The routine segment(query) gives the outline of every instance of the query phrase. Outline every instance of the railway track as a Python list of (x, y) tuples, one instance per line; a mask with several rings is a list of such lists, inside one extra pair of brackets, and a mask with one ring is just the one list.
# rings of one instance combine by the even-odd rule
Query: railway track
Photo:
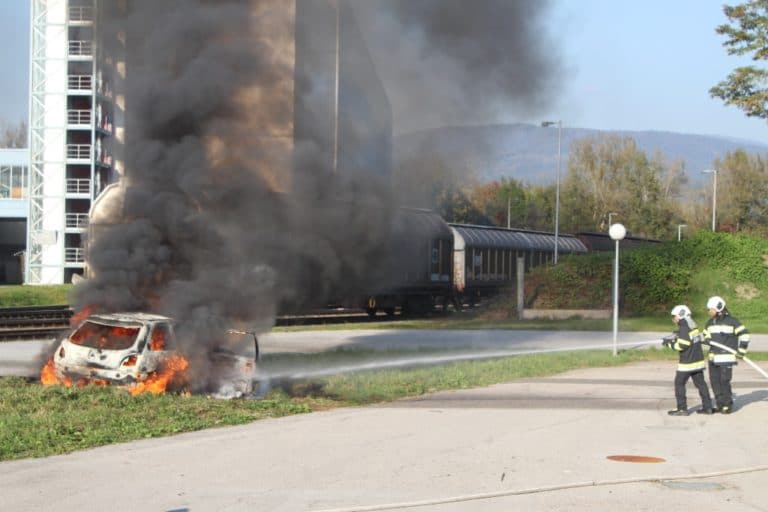
[(68, 330), (73, 312), (68, 305), (54, 305), (52, 306), (39, 306), (4, 308), (0, 308), (0, 341), (10, 341), (53, 338), (63, 331)]
[[(73, 314), (72, 309), (67, 305), (57, 305), (55, 306), (41, 306), (6, 308), (0, 308), (0, 341), (13, 341), (54, 338), (64, 331), (70, 328), (70, 320)], [(393, 321), (402, 318), (399, 314), (391, 316), (380, 314), (372, 317), (362, 310), (321, 310), (299, 315), (286, 315), (276, 318), (276, 326), (291, 326), (333, 324)]]

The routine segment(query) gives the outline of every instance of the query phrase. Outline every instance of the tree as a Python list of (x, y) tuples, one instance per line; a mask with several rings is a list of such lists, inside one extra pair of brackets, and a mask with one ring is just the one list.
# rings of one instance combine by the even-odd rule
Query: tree
[(716, 161), (715, 165), (718, 170), (718, 202), (717, 211), (720, 226), (724, 228), (728, 226), (737, 231), (746, 229), (751, 230), (764, 229), (768, 222), (768, 163), (759, 156), (751, 156), (742, 150), (738, 150), (732, 153), (728, 152), (723, 161)]
[(639, 149), (632, 138), (612, 136), (577, 140), (571, 146), (567, 174), (562, 187), (561, 224), (564, 231), (598, 230), (603, 231), (607, 228), (608, 214), (614, 212), (618, 214), (621, 222), (635, 235), (657, 238), (669, 238), (674, 218), (679, 218), (675, 200), (680, 195), (680, 186), (685, 183), (685, 177), (680, 164), (668, 166), (662, 155), (657, 153), (652, 161)]
[[(728, 55), (750, 55), (753, 61), (768, 61), (768, 0), (752, 0), (733, 6), (724, 5), (723, 10), (730, 22), (717, 27), (716, 32), (728, 38), (723, 44), (727, 49)], [(745, 112), (747, 116), (768, 119), (768, 70), (751, 65), (737, 68), (709, 91), (712, 96), (722, 99), (726, 105), (734, 105)]]
[(513, 179), (503, 178), (499, 181), (494, 181), (476, 187), (470, 194), (475, 207), (496, 225), (506, 227), (509, 213), (510, 224), (515, 227), (525, 226), (526, 209), (525, 192), (521, 183)]
[(27, 148), (27, 125), (26, 121), (21, 121), (18, 125), (14, 126), (8, 124), (4, 122), (0, 122), (0, 147), (5, 148)]

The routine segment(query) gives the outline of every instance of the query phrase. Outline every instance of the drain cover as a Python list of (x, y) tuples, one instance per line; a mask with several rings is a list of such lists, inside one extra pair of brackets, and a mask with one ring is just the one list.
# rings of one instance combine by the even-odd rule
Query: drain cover
[(642, 463), (657, 463), (666, 462), (665, 459), (657, 457), (634, 455), (611, 455), (606, 458), (610, 460), (625, 462)]

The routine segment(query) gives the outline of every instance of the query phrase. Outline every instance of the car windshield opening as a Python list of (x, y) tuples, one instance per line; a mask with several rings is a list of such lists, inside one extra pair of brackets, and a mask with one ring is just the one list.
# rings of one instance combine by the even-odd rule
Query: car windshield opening
[(72, 343), (87, 347), (106, 350), (125, 350), (131, 347), (134, 343), (139, 333), (140, 327), (136, 326), (121, 326), (101, 324), (96, 322), (86, 321), (69, 338)]

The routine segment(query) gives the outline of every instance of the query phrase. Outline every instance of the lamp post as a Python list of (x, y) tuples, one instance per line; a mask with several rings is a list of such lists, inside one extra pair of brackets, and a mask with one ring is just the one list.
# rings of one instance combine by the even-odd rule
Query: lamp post
[(613, 355), (617, 357), (617, 343), (618, 321), (618, 309), (619, 267), (619, 241), (623, 239), (626, 235), (626, 229), (622, 224), (618, 223), (610, 226), (609, 231), (610, 238), (615, 241), (615, 256), (613, 280)]
[(700, 171), (705, 174), (713, 174), (713, 188), (712, 211), (712, 231), (715, 232), (716, 230), (716, 200), (717, 182), (717, 178), (718, 170), (714, 169)]
[(555, 217), (554, 228), (555, 226), (555, 233), (554, 262), (555, 266), (558, 262), (559, 242), (559, 220), (560, 198), (560, 178), (561, 156), (561, 146), (562, 120), (556, 121), (543, 121), (541, 124), (542, 127), (547, 127), (557, 125), (558, 127), (558, 156), (556, 180), (556, 194)]
[(685, 224), (679, 224), (677, 228), (677, 241), (680, 242), (681, 240), (681, 229), (688, 226)]

